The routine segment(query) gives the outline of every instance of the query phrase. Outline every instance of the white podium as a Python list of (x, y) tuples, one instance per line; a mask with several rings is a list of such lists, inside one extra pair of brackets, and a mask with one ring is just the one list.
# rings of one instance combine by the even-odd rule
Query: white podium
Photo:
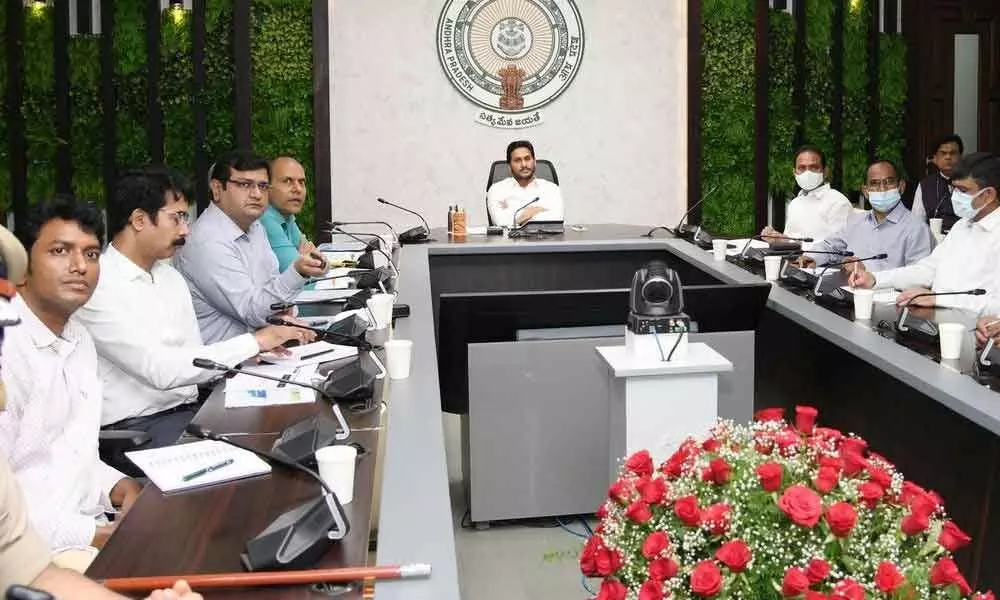
[(648, 450), (657, 465), (669, 457), (688, 436), (704, 435), (718, 418), (718, 374), (734, 370), (731, 362), (704, 343), (691, 343), (684, 358), (665, 363), (657, 356), (637, 356), (625, 346), (597, 347), (597, 351), (608, 366), (610, 381), (609, 415), (610, 433), (610, 483), (616, 480), (623, 459), (642, 448)]

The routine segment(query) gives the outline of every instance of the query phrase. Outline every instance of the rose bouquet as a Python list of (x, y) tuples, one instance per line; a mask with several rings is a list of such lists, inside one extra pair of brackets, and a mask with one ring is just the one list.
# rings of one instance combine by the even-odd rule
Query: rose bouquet
[(868, 450), (864, 439), (815, 425), (817, 411), (810, 407), (797, 407), (794, 423), (785, 422), (781, 408), (764, 410), (747, 427), (720, 420), (704, 440), (689, 439), (661, 465), (655, 465), (646, 450), (628, 457), (618, 479), (609, 489), (609, 499), (598, 509), (599, 524), (581, 552), (580, 567), (585, 576), (602, 578), (598, 600), (658, 600), (662, 598), (714, 598), (836, 600), (953, 598), (994, 599), (992, 592), (974, 594), (950, 554), (972, 541), (945, 513), (941, 498), (902, 477), (888, 460)]

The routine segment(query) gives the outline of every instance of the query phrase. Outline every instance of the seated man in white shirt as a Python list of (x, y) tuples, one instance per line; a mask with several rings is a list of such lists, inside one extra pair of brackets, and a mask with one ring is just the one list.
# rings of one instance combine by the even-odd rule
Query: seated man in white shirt
[(777, 241), (784, 237), (808, 237), (818, 241), (827, 239), (845, 226), (848, 218), (852, 213), (852, 206), (844, 195), (830, 186), (826, 181), (825, 157), (821, 149), (815, 146), (805, 145), (796, 150), (794, 176), (800, 192), (787, 206), (784, 234), (769, 226), (764, 227), (760, 235), (765, 236), (765, 241)]
[(17, 236), (29, 253), (28, 272), (13, 302), (22, 322), (6, 331), (1, 362), (7, 402), (6, 410), (0, 413), (0, 458), (7, 460), (27, 499), (31, 523), (53, 552), (103, 546), (116, 527), (105, 516), (116, 509), (126, 513), (142, 489), (138, 483), (99, 461), (98, 440), (102, 392), (93, 342), (84, 328), (69, 317), (90, 298), (99, 276), (101, 215), (93, 206), (65, 198), (37, 203), (17, 227)]
[[(951, 200), (955, 213), (960, 219), (944, 239), (929, 256), (910, 266), (871, 273), (860, 264), (850, 278), (850, 285), (868, 288), (894, 288), (903, 290), (896, 302), (901, 305), (913, 300), (911, 305), (926, 307), (934, 306), (955, 307), (980, 312), (1000, 294), (1000, 273), (994, 261), (1000, 254), (1000, 201), (1000, 157), (987, 153), (973, 153), (963, 157), (953, 170)], [(988, 295), (915, 296), (930, 292), (962, 291), (982, 287)]]
[(147, 431), (152, 438), (151, 448), (175, 443), (197, 410), (198, 386), (218, 377), (218, 372), (193, 367), (193, 358), (205, 358), (231, 366), (292, 339), (305, 340), (313, 335), (304, 329), (271, 326), (207, 346), (202, 341), (188, 285), (168, 261), (187, 238), (189, 211), (185, 180), (171, 169), (148, 167), (125, 173), (118, 182), (108, 216), (111, 241), (101, 258), (101, 277), (93, 296), (73, 317), (87, 327), (97, 349), (104, 389), (101, 425), (109, 429)]
[(490, 218), (495, 225), (513, 228), (533, 220), (542, 221), (562, 222), (564, 218), (563, 200), (558, 186), (551, 182), (535, 177), (535, 155), (533, 146), (530, 142), (521, 140), (510, 143), (507, 148), (507, 160), (512, 176), (492, 184), (487, 193), (487, 206)]

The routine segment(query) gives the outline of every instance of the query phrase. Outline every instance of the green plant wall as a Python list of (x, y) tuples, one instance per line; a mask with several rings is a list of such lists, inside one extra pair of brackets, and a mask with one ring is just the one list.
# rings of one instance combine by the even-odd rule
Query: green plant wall
[(79, 36), (71, 38), (69, 45), (70, 88), (71, 108), (71, 130), (72, 190), (77, 197), (89, 199), (103, 204), (105, 192), (103, 183), (102, 164), (103, 143), (102, 120), (103, 112), (100, 99), (100, 75), (99, 38), (95, 36)]
[(306, 169), (309, 200), (298, 218), (299, 227), (311, 237), (314, 230), (314, 200), (312, 75), (313, 71), (311, 3), (298, 0), (270, 0), (255, 2), (251, 11), (253, 92), (252, 101), (252, 137), (255, 150), (268, 157), (287, 155), (298, 159)]
[(54, 112), (55, 105), (53, 51), (54, 26), (51, 7), (25, 9), (24, 52), (23, 72), (24, 76), (24, 94), (21, 108), (24, 119), (27, 144), (28, 197), (30, 201), (53, 195), (55, 191), (55, 154), (59, 141), (56, 135)]
[(720, 0), (706, 0), (703, 5), (704, 17), (702, 25), (702, 55), (703, 59), (701, 132), (702, 138), (702, 195), (712, 192), (703, 205), (703, 224), (711, 231), (727, 235), (747, 235), (752, 230), (754, 210), (754, 58), (755, 48), (753, 4)]
[[(5, 215), (11, 206), (11, 186), (9, 166), (9, 148), (8, 125), (5, 100), (6, 96), (7, 72), (6, 60), (0, 58), (0, 97), (4, 103), (0, 110), (0, 209)], [(6, 48), (6, 7), (0, 5), (0, 48)]]
[(795, 132), (798, 122), (796, 118), (793, 104), (794, 84), (794, 23), (791, 15), (784, 11), (772, 10), (769, 15), (768, 49), (769, 71), (768, 140), (769, 144), (768, 163), (768, 187), (772, 196), (786, 198), (794, 187), (793, 171), (794, 167), (791, 149), (794, 145)]
[[(903, 151), (905, 143), (904, 118), (905, 105), (907, 98), (907, 88), (906, 45), (901, 35), (880, 34), (879, 39), (879, 114), (878, 135), (876, 155), (880, 158), (894, 161), (898, 168), (903, 169)], [(906, 177), (905, 171), (899, 176)]]
[(833, 74), (831, 57), (833, 12), (834, 6), (832, 0), (805, 0), (806, 21), (805, 128), (804, 142), (820, 147), (825, 154), (827, 167), (832, 175), (834, 168), (833, 136), (831, 130), (832, 96), (833, 90)]
[(842, 122), (843, 126), (843, 181), (842, 192), (852, 199), (860, 191), (868, 161), (868, 145), (870, 138), (869, 105), (869, 59), (868, 44), (871, 15), (871, 0), (853, 0), (845, 4), (843, 41), (844, 45), (843, 100)]

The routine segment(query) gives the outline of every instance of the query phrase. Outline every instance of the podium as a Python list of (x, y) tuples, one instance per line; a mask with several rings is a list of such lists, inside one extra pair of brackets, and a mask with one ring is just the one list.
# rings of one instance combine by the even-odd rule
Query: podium
[(617, 479), (621, 461), (632, 453), (644, 449), (649, 451), (656, 465), (663, 462), (691, 435), (704, 433), (715, 423), (719, 415), (718, 398), (718, 374), (733, 371), (733, 364), (705, 343), (690, 343), (685, 357), (666, 362), (654, 355), (639, 355), (626, 346), (597, 347), (596, 351), (607, 365), (610, 380), (609, 415), (610, 436), (609, 483)]

